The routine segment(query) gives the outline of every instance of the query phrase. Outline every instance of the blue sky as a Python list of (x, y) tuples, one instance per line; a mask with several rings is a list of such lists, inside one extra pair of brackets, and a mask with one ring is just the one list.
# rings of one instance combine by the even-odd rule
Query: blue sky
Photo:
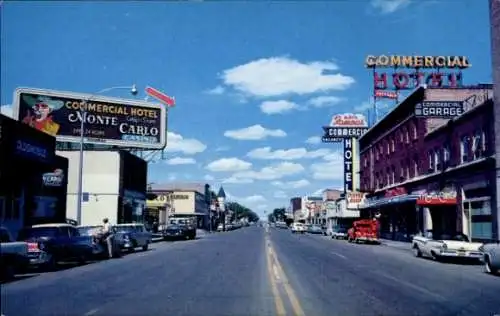
[[(332, 114), (358, 112), (365, 106), (371, 92), (371, 75), (363, 66), (367, 54), (467, 55), (474, 67), (464, 72), (465, 83), (491, 82), (491, 63), (487, 1), (459, 0), (455, 1), (359, 0), (354, 1), (236, 2), (227, 1), (133, 2), (50, 2), (4, 1), (2, 5), (1, 96), (2, 112), (8, 112), (14, 88), (23, 86), (90, 93), (112, 86), (137, 84), (140, 89), (150, 85), (176, 97), (177, 105), (169, 113), (167, 159), (149, 164), (150, 182), (181, 181), (192, 182), (205, 181), (217, 188), (222, 184), (231, 197), (259, 212), (286, 205), (290, 196), (307, 194), (329, 187), (342, 187), (342, 163), (336, 153), (337, 145), (316, 143), (313, 137), (322, 136), (321, 126), (327, 124)], [(128, 97), (127, 91), (114, 90), (109, 96)]]

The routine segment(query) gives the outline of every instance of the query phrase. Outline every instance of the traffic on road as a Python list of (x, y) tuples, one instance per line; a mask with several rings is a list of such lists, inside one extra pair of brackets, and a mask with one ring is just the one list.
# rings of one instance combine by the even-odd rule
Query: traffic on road
[(130, 254), (120, 259), (101, 261), (97, 263), (74, 266), (69, 269), (24, 276), (16, 281), (2, 284), (2, 315), (149, 315), (328, 315), (494, 315), (500, 312), (500, 278), (485, 273), (477, 263), (458, 263), (416, 259), (409, 247), (383, 243), (379, 244), (351, 243), (319, 234), (294, 234), (288, 229), (267, 225), (254, 225), (227, 233), (205, 234), (197, 239), (179, 243), (153, 243), (147, 251)]

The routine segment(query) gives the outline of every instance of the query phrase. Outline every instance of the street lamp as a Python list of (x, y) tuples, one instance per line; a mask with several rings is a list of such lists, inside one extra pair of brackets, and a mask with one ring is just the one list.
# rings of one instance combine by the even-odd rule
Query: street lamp
[(135, 84), (131, 86), (118, 86), (106, 88), (99, 91), (93, 94), (89, 97), (82, 101), (82, 105), (80, 107), (81, 118), (80, 129), (79, 152), (78, 179), (77, 197), (77, 201), (76, 218), (78, 225), (82, 225), (81, 221), (82, 213), (82, 203), (83, 187), (83, 167), (84, 149), (85, 135), (84, 131), (87, 111), (86, 110), (86, 106), (89, 101), (95, 96), (99, 94), (113, 90), (122, 89), (130, 89), (130, 93), (134, 96), (137, 95), (138, 91)]

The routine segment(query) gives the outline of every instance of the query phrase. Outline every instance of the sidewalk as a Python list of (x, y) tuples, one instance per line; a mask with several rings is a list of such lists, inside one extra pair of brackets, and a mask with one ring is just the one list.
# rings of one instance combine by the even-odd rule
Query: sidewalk
[(381, 239), (381, 245), (387, 246), (395, 248), (402, 250), (411, 250), (411, 243), (409, 242), (396, 241), (384, 239)]

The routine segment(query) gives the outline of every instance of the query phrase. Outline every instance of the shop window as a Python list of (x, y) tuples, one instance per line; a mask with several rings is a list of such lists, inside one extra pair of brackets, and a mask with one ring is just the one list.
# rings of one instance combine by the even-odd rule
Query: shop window
[(420, 175), (419, 174), (419, 162), (418, 157), (419, 156), (413, 158), (414, 174), (416, 176)]
[(434, 159), (434, 154), (432, 150), (428, 152), (428, 162), (429, 168), (428, 166), (428, 171), (434, 172), (435, 168)]
[(415, 124), (412, 124), (411, 126), (411, 130), (412, 138), (413, 140), (417, 140), (418, 137), (417, 128)]
[(465, 163), (469, 161), (469, 157), (470, 141), (470, 137), (466, 135), (464, 137), (463, 135), (460, 141), (460, 157), (461, 155), (460, 161), (461, 163)]
[(470, 202), (470, 208), (471, 216), (491, 215), (491, 206), (490, 201), (472, 201), (474, 202)]
[(444, 167), (446, 168), (448, 165), (450, 161), (451, 156), (450, 151), (449, 145), (444, 145), (443, 150), (443, 157)]
[(466, 190), (464, 191), (466, 200), (467, 199), (472, 199), (488, 197), (492, 194), (491, 193), (490, 188), (486, 186), (482, 187)]
[(482, 239), (491, 240), (492, 238), (492, 223), (490, 222), (472, 222), (471, 229), (472, 239)]
[(484, 142), (483, 137), (486, 135), (480, 130), (474, 134), (474, 135), (472, 139), (472, 156), (474, 160), (482, 158), (484, 155)]
[(434, 159), (435, 171), (439, 171), (442, 170), (441, 152), (439, 149), (436, 149), (434, 152)]

